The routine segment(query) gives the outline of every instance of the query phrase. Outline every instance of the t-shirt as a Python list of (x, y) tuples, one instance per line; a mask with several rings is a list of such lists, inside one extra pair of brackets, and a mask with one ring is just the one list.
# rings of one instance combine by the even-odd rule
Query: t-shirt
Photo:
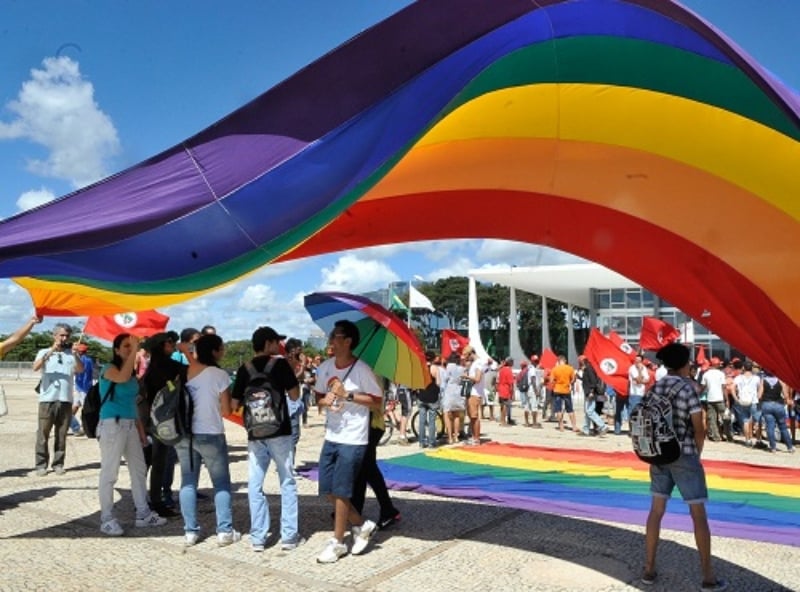
[(706, 388), (707, 394), (706, 400), (710, 403), (723, 402), (724, 400), (724, 387), (726, 380), (725, 374), (719, 368), (711, 368), (703, 374), (702, 381), (703, 386)]
[(749, 406), (756, 402), (760, 381), (759, 377), (751, 373), (752, 374), (743, 374), (736, 376), (733, 380), (737, 390), (739, 403), (744, 406)]
[[(472, 386), (471, 396), (476, 397), (482, 397), (485, 393), (484, 381), (482, 379), (484, 371), (486, 367), (486, 362), (481, 360), (476, 359), (471, 364), (468, 372), (468, 376), (475, 381)], [(481, 379), (477, 379), (480, 375)]]
[[(288, 361), (281, 356), (260, 355), (253, 358), (251, 362), (257, 371), (263, 372), (271, 358), (275, 356), (276, 360), (269, 373), (270, 382), (275, 388), (284, 393), (299, 386), (298, 379)], [(237, 370), (232, 396), (234, 400), (241, 401), (244, 397), (244, 391), (250, 382), (250, 377), (245, 364)], [(281, 426), (276, 436), (292, 435), (291, 422), (288, 405), (284, 405), (286, 412), (281, 419)]]
[[(629, 383), (629, 394), (635, 396), (642, 396), (646, 393), (647, 385), (649, 381), (649, 372), (646, 367), (634, 364), (628, 369)], [(641, 380), (641, 384), (635, 381), (637, 378)]]
[[(116, 383), (114, 387), (113, 397), (111, 395), (101, 407), (99, 416), (100, 420), (117, 418), (122, 419), (138, 419), (138, 414), (136, 402), (139, 391), (139, 384), (136, 377), (132, 376), (129, 380), (123, 383)], [(111, 381), (105, 378), (105, 373), (112, 366), (109, 364), (102, 367), (100, 372), (99, 385), (100, 401), (104, 399), (109, 390)]]
[(571, 391), (571, 386), (575, 373), (574, 368), (568, 364), (561, 364), (556, 366), (551, 370), (550, 377), (553, 385), (552, 389), (554, 394), (563, 395), (568, 395)]
[[(366, 405), (341, 400), (342, 405), (338, 410), (326, 409), (326, 430), (325, 439), (333, 443), (356, 445), (368, 445), (370, 418), (370, 410)], [(383, 391), (370, 367), (361, 360), (356, 360), (352, 369), (350, 365), (340, 368), (336, 367), (335, 358), (329, 358), (320, 365), (317, 371), (317, 381), (315, 387), (318, 392), (324, 394), (330, 381), (335, 377), (342, 381), (347, 392), (360, 393), (366, 393), (379, 398), (383, 398)]]
[[(73, 396), (74, 376), (76, 363), (74, 355), (68, 351), (52, 353), (43, 363), (41, 384), (38, 399), (40, 403), (62, 402), (73, 403)], [(39, 351), (36, 356), (36, 360), (42, 359), (51, 349), (46, 348)]]
[(224, 427), (221, 412), (221, 394), (230, 387), (230, 378), (225, 370), (212, 366), (205, 368), (198, 374), (186, 382), (186, 386), (192, 398), (193, 405), (192, 424), (192, 434), (224, 434)]

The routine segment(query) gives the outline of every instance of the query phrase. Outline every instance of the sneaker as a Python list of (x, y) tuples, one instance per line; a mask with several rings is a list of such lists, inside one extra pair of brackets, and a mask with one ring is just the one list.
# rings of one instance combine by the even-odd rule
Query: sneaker
[(656, 582), (657, 572), (651, 572), (649, 573), (645, 572), (641, 578), (641, 583), (645, 585), (652, 585)]
[(306, 542), (305, 538), (298, 536), (294, 541), (286, 542), (281, 542), (281, 551), (291, 551), (295, 549)]
[(39, 468), (35, 470), (35, 475), (39, 477), (42, 477), (47, 475), (47, 469), (45, 468)]
[(721, 579), (717, 579), (712, 583), (702, 583), (700, 588), (701, 592), (722, 592), (728, 588), (728, 581)]
[(135, 527), (152, 527), (161, 526), (167, 523), (167, 519), (160, 516), (155, 512), (151, 511), (149, 515), (144, 518), (137, 518), (135, 522)]
[(387, 517), (383, 517), (379, 519), (378, 524), (378, 529), (383, 530), (388, 528), (397, 523), (401, 520), (401, 516), (399, 512), (395, 511), (393, 515)]
[(226, 546), (235, 543), (241, 539), (241, 534), (237, 531), (233, 530), (229, 532), (217, 533), (217, 542), (218, 546)]
[(339, 543), (335, 538), (329, 540), (326, 546), (317, 558), (317, 562), (325, 564), (334, 563), (340, 558), (347, 554), (347, 547), (343, 543)]
[(164, 518), (172, 518), (181, 515), (173, 509), (162, 505), (163, 506), (156, 506), (152, 508), (155, 513)]
[(253, 552), (259, 553), (264, 552), (266, 546), (262, 543), (251, 543), (251, 548)]
[(353, 542), (351, 552), (354, 555), (359, 555), (365, 551), (373, 534), (374, 534), (377, 529), (377, 525), (373, 522), (369, 520), (365, 520), (361, 526), (355, 526), (352, 528)]
[(186, 532), (184, 539), (184, 546), (188, 547), (196, 545), (199, 540), (199, 534), (196, 532)]
[(56, 475), (64, 475), (65, 473), (66, 472), (64, 467), (59, 465), (59, 466), (54, 467), (54, 471)]
[(116, 519), (112, 519), (102, 523), (100, 529), (103, 534), (110, 536), (122, 536), (124, 533), (124, 531)]

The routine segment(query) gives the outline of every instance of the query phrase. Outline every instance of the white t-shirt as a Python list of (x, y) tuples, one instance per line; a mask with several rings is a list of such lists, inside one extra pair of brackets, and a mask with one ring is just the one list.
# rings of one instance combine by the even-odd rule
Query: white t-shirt
[(706, 388), (707, 392), (707, 402), (712, 403), (720, 402), (724, 401), (724, 387), (726, 380), (725, 374), (719, 368), (710, 368), (703, 374), (702, 383)]
[[(629, 394), (636, 396), (644, 396), (646, 392), (647, 384), (649, 380), (649, 372), (645, 366), (637, 367), (636, 364), (630, 366), (628, 373), (629, 377)], [(637, 383), (634, 379), (639, 377), (643, 380), (642, 384)]]
[(745, 374), (740, 374), (734, 378), (734, 383), (736, 387), (739, 403), (744, 406), (749, 406), (756, 402), (760, 379), (757, 375), (751, 374), (749, 376)]
[[(337, 410), (326, 408), (326, 430), (325, 439), (335, 443), (357, 445), (364, 445), (368, 443), (370, 416), (370, 410), (367, 406), (353, 402), (341, 401), (342, 407)], [(329, 358), (320, 365), (317, 371), (316, 390), (321, 393), (326, 393), (327, 385), (332, 378), (337, 377), (342, 380), (346, 391), (356, 393), (365, 393), (382, 398), (383, 391), (370, 367), (361, 360), (357, 360), (352, 370), (348, 373), (350, 366), (337, 369), (334, 358)]]
[(483, 397), (485, 393), (485, 390), (483, 378), (487, 365), (485, 360), (476, 359), (471, 364), (469, 368), (468, 375), (471, 379), (474, 379), (480, 375), (482, 378), (473, 383), (471, 396)]
[(657, 369), (655, 373), (655, 381), (657, 382), (663, 378), (668, 375), (668, 370), (664, 365), (660, 365)]
[(230, 387), (230, 378), (226, 371), (217, 367), (207, 367), (187, 382), (186, 386), (191, 395), (194, 406), (192, 424), (192, 433), (197, 434), (224, 434), (224, 427), (221, 412), (220, 394)]

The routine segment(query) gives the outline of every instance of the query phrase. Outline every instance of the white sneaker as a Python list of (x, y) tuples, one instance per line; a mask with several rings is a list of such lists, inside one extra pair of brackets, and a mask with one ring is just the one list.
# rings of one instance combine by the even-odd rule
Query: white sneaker
[(185, 532), (184, 545), (187, 547), (196, 545), (199, 540), (199, 534), (196, 532)]
[(167, 523), (167, 519), (159, 516), (156, 512), (152, 512), (144, 518), (137, 518), (135, 522), (135, 527), (152, 527), (161, 526)]
[(100, 529), (102, 533), (111, 536), (122, 536), (124, 533), (124, 531), (116, 519), (112, 519), (102, 523)]
[(336, 562), (341, 557), (347, 554), (347, 547), (343, 543), (339, 543), (335, 538), (329, 540), (326, 546), (317, 558), (317, 562), (327, 564)]
[(377, 529), (377, 524), (370, 520), (365, 520), (360, 527), (356, 526), (352, 527), (353, 542), (351, 552), (354, 555), (359, 555), (365, 551), (372, 536)]
[(241, 534), (235, 530), (231, 531), (217, 534), (217, 542), (218, 546), (226, 546), (238, 542), (241, 538)]

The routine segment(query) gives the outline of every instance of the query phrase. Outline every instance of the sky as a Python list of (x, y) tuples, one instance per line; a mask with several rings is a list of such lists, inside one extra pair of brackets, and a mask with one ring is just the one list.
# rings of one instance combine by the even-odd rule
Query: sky
[[(230, 0), (223, 2), (204, 0), (140, 0), (133, 2), (5, 0), (0, 33), (0, 218), (9, 217), (127, 168), (186, 139), (262, 93), (363, 30), (411, 3), (400, 0)], [(323, 289), (361, 293), (420, 276), (426, 281), (467, 274), (468, 269), (581, 262), (570, 254), (535, 245), (495, 240), (463, 240), (391, 245), (331, 254), (267, 267), (244, 280), (191, 301), (161, 310), (171, 317), (170, 329), (213, 324), (225, 339), (247, 339), (257, 325), (270, 324), (280, 332), (305, 339), (316, 329), (302, 307), (302, 295)], [(800, 47), (795, 30), (800, 20), (800, 2), (793, 0), (686, 0), (682, 3), (708, 20), (789, 86), (800, 90)], [(0, 335), (16, 330), (33, 311), (28, 293), (8, 280), (0, 280)], [(59, 319), (46, 319), (41, 328), (48, 328)], [(82, 326), (83, 317), (65, 320)]]

